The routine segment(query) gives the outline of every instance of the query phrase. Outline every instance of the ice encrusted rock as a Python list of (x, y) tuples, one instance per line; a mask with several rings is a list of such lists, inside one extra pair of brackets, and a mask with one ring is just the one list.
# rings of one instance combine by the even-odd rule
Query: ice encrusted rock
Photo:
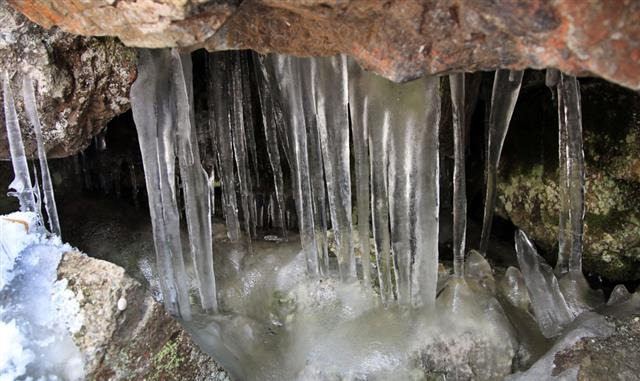
[(68, 380), (79, 380), (84, 378), (83, 360), (80, 352), (72, 340), (72, 334), (77, 333), (83, 323), (83, 316), (72, 292), (67, 287), (67, 280), (57, 280), (56, 268), (64, 252), (72, 250), (70, 246), (61, 243), (58, 237), (49, 237), (42, 226), (37, 223), (38, 217), (32, 213), (17, 212), (0, 217), (0, 243), (2, 259), (0, 287), (0, 331), (3, 341), (0, 359), (0, 380), (10, 380), (21, 377), (46, 378), (56, 377)]

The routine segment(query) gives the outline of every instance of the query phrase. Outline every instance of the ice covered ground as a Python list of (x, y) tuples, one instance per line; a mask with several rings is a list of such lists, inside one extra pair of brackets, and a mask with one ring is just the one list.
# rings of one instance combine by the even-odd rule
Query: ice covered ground
[(63, 244), (59, 237), (48, 234), (39, 223), (36, 214), (27, 212), (15, 212), (0, 217), (0, 381), (20, 379), (45, 380), (79, 380), (84, 378), (84, 372), (82, 356), (72, 340), (72, 334), (78, 331), (82, 325), (83, 317), (73, 294), (67, 287), (66, 280), (58, 281), (56, 271), (62, 255), (73, 248), (67, 244)]

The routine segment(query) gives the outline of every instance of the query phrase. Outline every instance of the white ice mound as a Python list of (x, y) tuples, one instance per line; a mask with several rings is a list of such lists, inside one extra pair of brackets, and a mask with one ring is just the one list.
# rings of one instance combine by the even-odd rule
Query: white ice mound
[(67, 287), (65, 280), (58, 281), (56, 270), (63, 253), (72, 250), (70, 246), (62, 243), (57, 236), (50, 237), (41, 225), (37, 225), (38, 217), (33, 213), (16, 212), (0, 217), (0, 337), (3, 341), (0, 345), (0, 381), (11, 380), (18, 378), (80, 380), (84, 377), (82, 356), (73, 342), (71, 335), (79, 330), (82, 325), (83, 318), (73, 294)]

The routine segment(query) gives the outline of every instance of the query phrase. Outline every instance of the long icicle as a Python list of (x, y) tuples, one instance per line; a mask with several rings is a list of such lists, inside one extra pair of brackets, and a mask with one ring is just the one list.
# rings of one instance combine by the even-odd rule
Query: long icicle
[(23, 87), (22, 87), (25, 110), (28, 118), (34, 129), (36, 139), (39, 163), (42, 181), (43, 196), (45, 208), (47, 214), (51, 232), (57, 236), (61, 236), (61, 231), (53, 187), (44, 145), (41, 125), (37, 110), (34, 87), (31, 79), (27, 74), (23, 78)]
[(255, 205), (253, 191), (250, 186), (250, 170), (248, 160), (248, 154), (246, 144), (246, 138), (244, 114), (244, 96), (242, 86), (240, 56), (239, 52), (231, 52), (233, 58), (231, 64), (231, 72), (232, 116), (232, 138), (236, 165), (241, 196), (241, 203), (247, 242), (250, 251), (252, 251), (252, 239), (254, 231), (253, 226), (254, 222), (251, 204)]
[(464, 276), (464, 262), (467, 218), (466, 217), (467, 205), (466, 194), (465, 155), (465, 73), (457, 73), (449, 76), (452, 105), (454, 145), (453, 199), (453, 243), (454, 275), (460, 277)]
[(485, 179), (486, 187), (483, 224), (480, 245), (480, 252), (485, 256), (488, 247), (495, 208), (496, 196), (496, 179), (498, 166), (502, 149), (521, 86), (524, 71), (512, 71), (500, 69), (496, 71), (493, 86), (486, 147), (486, 160)]
[(582, 140), (582, 126), (581, 105), (579, 84), (576, 77), (561, 74), (558, 86), (559, 99), (563, 108), (561, 128), (566, 128), (566, 181), (569, 200), (568, 205), (568, 217), (571, 234), (567, 235), (571, 238), (568, 261), (562, 260), (567, 263), (567, 270), (571, 272), (582, 272), (582, 243), (584, 227), (583, 223), (585, 210), (584, 199), (585, 176), (584, 161), (584, 154)]
[(348, 79), (346, 61), (346, 57), (342, 55), (325, 58), (315, 58), (317, 65), (317, 87), (316, 98), (318, 121), (318, 129), (320, 133), (327, 188), (333, 232), (335, 238), (339, 270), (341, 279), (346, 282), (353, 281), (357, 278), (352, 236), (352, 219), (351, 196), (348, 103)]
[(321, 275), (328, 275), (329, 265), (327, 229), (327, 198), (325, 190), (325, 170), (322, 158), (322, 151), (318, 126), (318, 113), (316, 107), (316, 100), (317, 84), (315, 80), (317, 69), (316, 62), (309, 58), (291, 58), (299, 71), (302, 88), (301, 93), (307, 137), (307, 149), (311, 186), (314, 217), (314, 231), (319, 259), (319, 266)]
[(229, 64), (228, 53), (209, 53), (209, 71), (208, 75), (210, 92), (208, 97), (210, 115), (209, 119), (217, 154), (217, 160), (219, 164), (222, 189), (222, 202), (228, 236), (231, 241), (238, 241), (240, 236), (240, 225), (238, 217), (238, 208), (234, 164), (231, 118), (230, 114), (231, 108), (229, 101), (231, 94), (229, 87), (230, 85), (226, 79), (229, 74)]
[(186, 276), (182, 253), (179, 214), (177, 204), (175, 182), (175, 154), (174, 143), (175, 137), (173, 112), (174, 108), (167, 94), (170, 94), (171, 58), (169, 50), (161, 50), (139, 49), (138, 76), (131, 89), (131, 99), (133, 116), (137, 131), (142, 157), (157, 260), (158, 275), (165, 305), (168, 312), (189, 321), (191, 315)]
[(558, 257), (555, 270), (556, 274), (560, 275), (568, 272), (569, 251), (571, 239), (570, 235), (571, 231), (567, 226), (569, 219), (569, 201), (568, 196), (569, 192), (567, 180), (567, 134), (566, 121), (564, 115), (565, 110), (562, 94), (558, 89), (560, 78), (560, 71), (553, 69), (547, 69), (545, 82), (552, 92), (552, 98), (557, 102), (558, 124), (558, 136), (559, 186), (558, 190), (559, 202), (558, 246)]
[(273, 101), (273, 97), (269, 83), (269, 75), (263, 59), (258, 53), (253, 53), (255, 74), (258, 85), (258, 91), (263, 125), (268, 155), (274, 178), (274, 187), (277, 205), (277, 216), (282, 229), (282, 237), (287, 240), (288, 236), (285, 218), (285, 209), (284, 186), (282, 167), (278, 143), (278, 137), (275, 111)]
[(20, 128), (15, 107), (14, 99), (8, 74), (6, 71), (3, 71), (3, 92), (4, 104), (5, 124), (9, 146), (14, 175), (14, 180), (10, 183), (9, 188), (15, 190), (10, 195), (17, 197), (19, 201), (21, 211), (39, 212), (36, 206), (33, 187), (30, 175)]
[(291, 147), (292, 170), (295, 183), (296, 205), (302, 249), (305, 253), (308, 274), (314, 278), (319, 276), (318, 254), (314, 230), (314, 222), (309, 167), (307, 152), (307, 137), (304, 116), (304, 110), (301, 100), (301, 81), (299, 71), (293, 68), (292, 57), (276, 54), (272, 56), (276, 76), (279, 82), (282, 102), (286, 103), (287, 113), (289, 117), (288, 134)]
[(349, 89), (348, 89), (354, 152), (355, 157), (356, 175), (357, 210), (357, 225), (360, 242), (362, 273), (364, 283), (367, 287), (371, 285), (370, 243), (370, 215), (369, 158), (368, 145), (367, 104), (367, 100), (358, 94), (358, 80), (362, 74), (362, 70), (354, 60), (349, 59)]
[(217, 301), (213, 262), (213, 251), (211, 215), (211, 200), (208, 176), (201, 163), (194, 121), (192, 77), (192, 65), (189, 53), (180, 55), (176, 49), (171, 49), (172, 67), (173, 93), (175, 94), (177, 118), (177, 129), (176, 133), (179, 159), (180, 173), (184, 189), (184, 198), (191, 253), (197, 280), (199, 292), (203, 309), (209, 311), (217, 311)]

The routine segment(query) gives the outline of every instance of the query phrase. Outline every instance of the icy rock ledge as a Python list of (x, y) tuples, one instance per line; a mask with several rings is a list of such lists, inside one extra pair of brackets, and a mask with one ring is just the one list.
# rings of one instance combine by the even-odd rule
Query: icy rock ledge
[(25, 378), (75, 380), (88, 379), (131, 380), (163, 380), (167, 379), (210, 380), (220, 381), (229, 379), (225, 371), (213, 360), (198, 349), (191, 339), (151, 296), (142, 285), (128, 276), (120, 266), (89, 257), (60, 242), (60, 238), (48, 236), (42, 227), (37, 224), (37, 215), (30, 213), (14, 213), (0, 217), (0, 381)]

